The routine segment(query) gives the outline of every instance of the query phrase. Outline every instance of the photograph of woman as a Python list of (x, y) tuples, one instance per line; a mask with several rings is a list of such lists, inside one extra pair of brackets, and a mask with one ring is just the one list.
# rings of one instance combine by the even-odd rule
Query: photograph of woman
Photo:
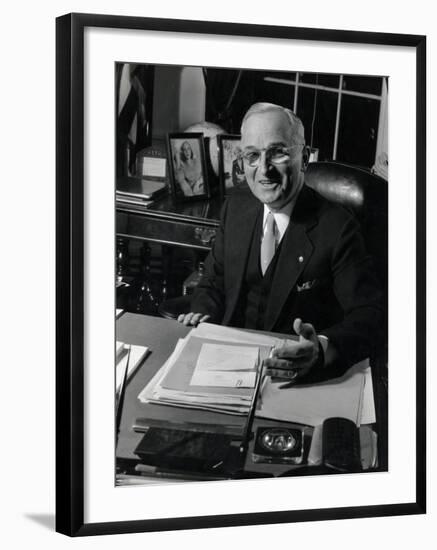
[(176, 195), (182, 195), (185, 197), (194, 197), (205, 196), (207, 192), (205, 172), (204, 157), (202, 149), (203, 144), (201, 135), (194, 137), (192, 133), (185, 136), (176, 138), (170, 134), (169, 139), (169, 150), (173, 164), (174, 183)]

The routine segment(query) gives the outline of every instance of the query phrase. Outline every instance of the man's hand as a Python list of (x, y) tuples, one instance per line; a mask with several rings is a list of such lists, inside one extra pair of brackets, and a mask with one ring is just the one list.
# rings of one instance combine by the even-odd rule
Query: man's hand
[(304, 323), (299, 318), (294, 321), (293, 326), (295, 331), (299, 336), (299, 341), (273, 350), (273, 356), (265, 360), (264, 364), (267, 368), (266, 374), (289, 381), (296, 380), (305, 376), (316, 363), (319, 357), (319, 341), (313, 325), (308, 323)]
[(177, 321), (187, 326), (196, 326), (200, 323), (207, 321), (210, 317), (210, 315), (204, 315), (200, 313), (189, 312), (191, 313), (183, 314), (179, 315)]

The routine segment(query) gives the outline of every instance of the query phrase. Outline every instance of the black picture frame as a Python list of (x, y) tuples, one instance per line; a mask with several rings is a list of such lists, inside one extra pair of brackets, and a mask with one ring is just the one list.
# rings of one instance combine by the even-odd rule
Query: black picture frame
[(237, 159), (238, 149), (241, 151), (240, 145), (241, 137), (239, 134), (221, 134), (217, 136), (219, 152), (219, 171), (220, 193), (223, 198), (230, 194), (235, 187), (240, 186), (246, 186), (247, 184), (244, 173), (243, 158), (240, 159), (240, 164), (238, 164), (239, 159)]
[[(425, 513), (426, 505), (426, 249), (426, 40), (424, 36), (258, 25), (87, 14), (68, 14), (56, 19), (56, 154), (57, 208), (56, 265), (57, 286), (56, 292), (56, 531), (73, 536), (267, 524), (417, 514)], [(89, 523), (84, 523), (84, 500), (85, 490), (84, 467), (84, 244), (84, 30), (88, 27), (195, 33), (228, 36), (260, 37), (264, 39), (305, 40), (351, 44), (385, 45), (413, 49), (416, 56), (416, 257), (416, 363), (414, 367), (416, 376), (416, 441), (412, 442), (416, 450), (416, 495), (414, 501), (374, 505), (233, 514)]]
[[(202, 133), (198, 132), (167, 133), (167, 155), (170, 179), (170, 188), (175, 201), (184, 202), (202, 199), (206, 199), (210, 197), (210, 189), (208, 181), (208, 177), (205, 150), (204, 137)], [(184, 154), (183, 149), (185, 146), (190, 157), (185, 162), (182, 158)], [(184, 167), (185, 163), (193, 163), (192, 166), (188, 166), (186, 171)]]

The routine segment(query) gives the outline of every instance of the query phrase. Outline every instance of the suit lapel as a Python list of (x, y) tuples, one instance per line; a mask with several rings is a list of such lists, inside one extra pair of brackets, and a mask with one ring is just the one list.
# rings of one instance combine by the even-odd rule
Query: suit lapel
[(300, 275), (309, 261), (314, 249), (313, 244), (308, 234), (309, 230), (318, 222), (315, 213), (317, 204), (317, 200), (311, 190), (304, 186), (301, 191), (290, 220), (290, 224), (284, 236), (270, 291), (270, 296), (265, 315), (265, 330), (273, 330), (290, 293), (295, 286)]
[(228, 294), (228, 302), (223, 320), (223, 324), (229, 324), (237, 304), (249, 254), (256, 227), (256, 223), (263, 210), (263, 205), (258, 200), (250, 198), (244, 208), (239, 214), (238, 218), (231, 231), (231, 233), (234, 237), (229, 248), (225, 262), (226, 268), (226, 275)]

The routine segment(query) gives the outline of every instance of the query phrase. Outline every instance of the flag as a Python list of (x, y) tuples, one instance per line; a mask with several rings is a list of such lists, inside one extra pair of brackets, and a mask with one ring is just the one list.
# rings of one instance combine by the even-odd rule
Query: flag
[(135, 171), (135, 162), (138, 151), (150, 145), (151, 137), (152, 107), (153, 84), (154, 68), (148, 65), (125, 63), (118, 63), (116, 67), (117, 105), (117, 175), (133, 175)]

